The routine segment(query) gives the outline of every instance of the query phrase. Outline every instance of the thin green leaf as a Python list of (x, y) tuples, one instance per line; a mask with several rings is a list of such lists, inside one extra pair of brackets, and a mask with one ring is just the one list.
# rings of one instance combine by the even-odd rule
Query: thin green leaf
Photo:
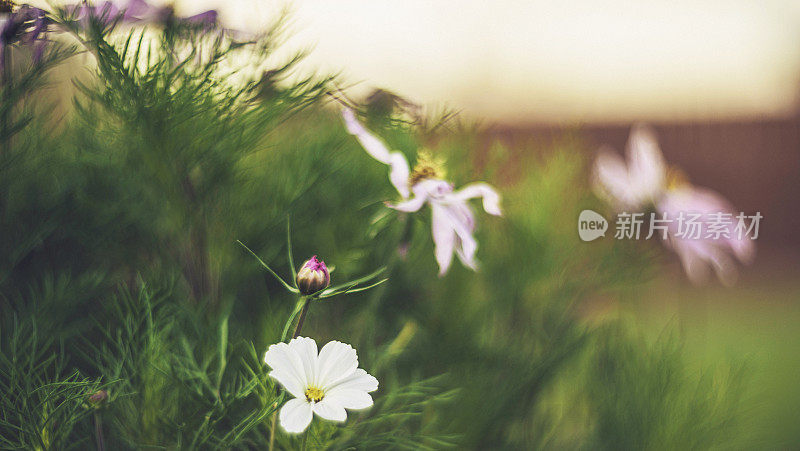
[(292, 276), (292, 284), (296, 287), (296, 281), (297, 275), (295, 265), (293, 259), (293, 255), (291, 235), (291, 221), (290, 216), (287, 216), (287, 247), (288, 259), (291, 270)]
[(239, 244), (252, 255), (256, 258), (259, 263), (266, 269), (288, 290), (293, 293), (299, 293), (299, 290), (290, 285), (285, 281), (274, 271), (256, 254), (243, 243), (237, 239), (237, 243)]

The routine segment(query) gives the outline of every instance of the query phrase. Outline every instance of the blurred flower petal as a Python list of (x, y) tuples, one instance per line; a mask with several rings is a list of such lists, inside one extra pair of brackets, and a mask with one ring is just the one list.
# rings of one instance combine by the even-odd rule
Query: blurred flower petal
[(388, 148), (382, 141), (373, 135), (358, 121), (352, 109), (344, 108), (341, 113), (347, 130), (350, 134), (355, 136), (369, 155), (380, 162), (390, 166), (390, 180), (402, 197), (406, 199), (409, 195), (408, 179), (410, 172), (409, 166), (406, 157), (400, 152), (392, 152)]
[(654, 202), (665, 188), (666, 167), (663, 156), (652, 128), (639, 124), (634, 126), (630, 134), (627, 151), (629, 163), (628, 170), (631, 187), (636, 194), (640, 201)]
[(595, 160), (593, 170), (593, 179), (595, 190), (599, 196), (610, 202), (615, 208), (620, 210), (633, 207), (634, 208), (638, 207), (640, 203), (639, 196), (635, 191), (630, 181), (628, 170), (622, 158), (614, 152), (608, 149), (601, 149)]
[(212, 28), (216, 26), (218, 21), (218, 12), (215, 10), (208, 10), (208, 11), (184, 18), (183, 21), (186, 23), (199, 26), (206, 28)]
[(450, 198), (456, 200), (466, 200), (474, 198), (483, 198), (483, 208), (487, 213), (498, 216), (503, 215), (500, 206), (500, 196), (494, 188), (487, 184), (482, 182), (476, 182), (467, 185), (453, 194)]
[(435, 257), (440, 269), (439, 274), (441, 276), (447, 272), (451, 263), (456, 241), (456, 234), (453, 228), (452, 222), (447, 215), (444, 206), (434, 204), (432, 207), (432, 236), (435, 248), (434, 251)]
[[(742, 263), (749, 263), (755, 251), (755, 243), (747, 237), (739, 238), (735, 231), (736, 222), (731, 204), (719, 194), (711, 190), (690, 186), (685, 186), (678, 189), (668, 190), (656, 205), (658, 212), (674, 220), (668, 225), (670, 238), (667, 244), (678, 254), (689, 279), (696, 283), (704, 281), (707, 276), (708, 266), (712, 266), (722, 284), (732, 285), (738, 276), (731, 254)], [(710, 223), (709, 214), (729, 213), (732, 221), (723, 227), (725, 235), (716, 239), (705, 236), (694, 238), (679, 236), (679, 223), (677, 219), (681, 213), (687, 214), (692, 213), (700, 214), (699, 220), (702, 230), (707, 230)]]

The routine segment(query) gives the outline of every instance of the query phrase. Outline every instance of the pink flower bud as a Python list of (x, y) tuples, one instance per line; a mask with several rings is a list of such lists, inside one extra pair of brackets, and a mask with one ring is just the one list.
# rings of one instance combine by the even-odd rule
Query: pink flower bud
[(328, 287), (330, 284), (330, 277), (329, 272), (324, 262), (319, 260), (315, 254), (311, 259), (307, 260), (301, 267), (297, 274), (296, 280), (298, 288), (302, 294), (309, 295)]

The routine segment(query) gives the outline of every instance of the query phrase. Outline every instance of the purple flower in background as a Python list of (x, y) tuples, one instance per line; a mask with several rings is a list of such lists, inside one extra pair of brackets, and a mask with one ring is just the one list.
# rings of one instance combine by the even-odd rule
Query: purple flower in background
[(86, 3), (67, 5), (65, 11), (69, 18), (79, 23), (84, 28), (88, 27), (93, 21), (100, 24), (105, 28), (114, 24), (120, 17), (120, 10), (112, 1), (106, 1), (94, 6)]
[(89, 25), (89, 20), (96, 20), (105, 27), (111, 26), (118, 21), (125, 23), (149, 23), (167, 25), (176, 22), (189, 25), (198, 26), (204, 29), (210, 29), (216, 27), (218, 18), (217, 10), (210, 10), (190, 17), (182, 18), (176, 16), (174, 10), (171, 6), (159, 6), (153, 5), (144, 0), (130, 0), (123, 6), (118, 6), (114, 2), (106, 1), (95, 6), (91, 6), (83, 3), (66, 6), (67, 13), (85, 27)]
[(123, 9), (122, 20), (125, 22), (134, 22), (142, 20), (145, 17), (152, 11), (153, 7), (144, 0), (130, 0)]
[(201, 28), (208, 29), (214, 28), (218, 23), (218, 12), (215, 10), (208, 10), (208, 11), (184, 18), (181, 20), (185, 23), (197, 26)]
[[(627, 147), (627, 164), (615, 153), (602, 149), (594, 163), (593, 174), (596, 191), (621, 211), (627, 210), (653, 208), (661, 218), (669, 218), (666, 245), (677, 254), (689, 279), (696, 283), (705, 279), (710, 265), (722, 283), (729, 285), (734, 282), (737, 275), (733, 257), (744, 263), (751, 263), (755, 250), (754, 242), (747, 237), (738, 236), (734, 229), (736, 224), (731, 204), (716, 192), (690, 185), (679, 169), (667, 167), (654, 133), (648, 128), (639, 125), (632, 128)], [(715, 217), (730, 220), (730, 222), (717, 222), (713, 227), (718, 231), (713, 236), (703, 233), (688, 233), (680, 228), (687, 225), (687, 220), (695, 219), (696, 230), (709, 230)]]
[(0, 70), (4, 70), (4, 66), (7, 55), (8, 47), (13, 44), (18, 43), (34, 46), (33, 59), (35, 64), (41, 59), (46, 41), (45, 35), (48, 27), (48, 18), (43, 10), (27, 5), (22, 5), (16, 11), (5, 14), (0, 19)]
[(482, 198), (484, 211), (495, 216), (503, 215), (500, 208), (500, 196), (490, 185), (480, 182), (470, 184), (457, 191), (452, 184), (443, 179), (444, 175), (439, 164), (424, 152), (420, 152), (417, 164), (412, 172), (403, 153), (390, 151), (382, 141), (373, 135), (357, 120), (353, 111), (346, 108), (341, 112), (348, 132), (356, 137), (369, 155), (381, 162), (390, 166), (389, 179), (404, 200), (397, 204), (387, 204), (390, 208), (405, 212), (415, 212), (421, 209), (426, 203), (430, 204), (432, 211), (432, 235), (435, 247), (435, 256), (440, 269), (440, 275), (444, 275), (449, 269), (454, 252), (465, 266), (474, 270), (478, 268), (475, 258), (477, 243), (473, 236), (475, 229), (475, 216), (468, 203), (469, 199)]
[(2, 23), (2, 29), (0, 29), (0, 44), (5, 45), (12, 44), (16, 42), (31, 43), (47, 30), (47, 19), (44, 11), (38, 8), (32, 7), (28, 5), (23, 5), (16, 11), (6, 15), (5, 19)]

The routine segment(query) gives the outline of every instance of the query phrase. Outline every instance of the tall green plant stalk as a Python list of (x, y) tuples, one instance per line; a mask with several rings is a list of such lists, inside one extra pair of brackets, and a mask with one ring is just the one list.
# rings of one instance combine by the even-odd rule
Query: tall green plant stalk
[(95, 410), (93, 417), (94, 422), (95, 440), (98, 451), (105, 451), (105, 444), (101, 419), (100, 414)]

